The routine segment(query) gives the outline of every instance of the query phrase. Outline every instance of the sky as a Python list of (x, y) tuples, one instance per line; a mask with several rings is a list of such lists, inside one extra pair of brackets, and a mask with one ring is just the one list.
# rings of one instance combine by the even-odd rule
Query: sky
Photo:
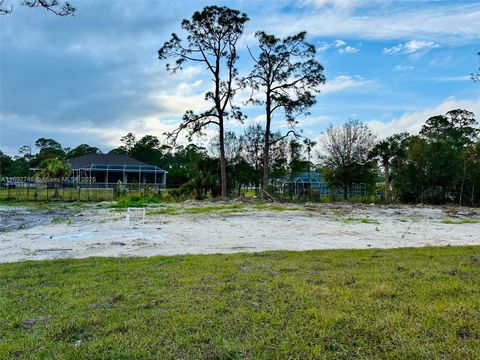
[[(304, 136), (317, 140), (328, 126), (341, 124), (352, 118), (367, 123), (380, 139), (397, 132), (407, 131), (415, 135), (428, 117), (459, 108), (473, 111), (480, 120), (480, 83), (473, 83), (469, 74), (478, 71), (480, 44), (480, 1), (298, 0), (187, 1), (145, 0), (69, 0), (77, 9), (74, 17), (59, 18), (39, 8), (29, 9), (16, 0), (4, 0), (14, 7), (12, 14), (0, 16), (0, 150), (14, 156), (20, 146), (33, 143), (40, 137), (54, 138), (65, 147), (73, 147), (85, 142), (106, 152), (120, 144), (120, 137), (131, 131), (139, 137), (147, 134), (156, 135), (163, 141), (163, 133), (176, 127), (187, 109), (200, 110), (208, 108), (203, 95), (211, 86), (207, 71), (196, 64), (187, 64), (182, 71), (172, 75), (165, 70), (165, 62), (158, 59), (157, 52), (173, 31), (183, 38), (180, 22), (208, 4), (225, 5), (245, 12), (250, 18), (238, 46), (240, 59), (238, 65), (240, 74), (247, 74), (253, 65), (246, 48), (256, 49), (255, 31), (262, 30), (282, 38), (306, 30), (309, 42), (317, 47), (317, 58), (325, 69), (326, 82), (308, 116), (299, 118), (299, 126)], [(241, 133), (247, 125), (264, 119), (261, 108), (242, 104), (245, 94), (239, 94), (238, 101), (248, 118), (245, 124), (229, 121), (226, 128)], [(274, 119), (274, 130), (287, 131), (283, 115), (279, 112)]]

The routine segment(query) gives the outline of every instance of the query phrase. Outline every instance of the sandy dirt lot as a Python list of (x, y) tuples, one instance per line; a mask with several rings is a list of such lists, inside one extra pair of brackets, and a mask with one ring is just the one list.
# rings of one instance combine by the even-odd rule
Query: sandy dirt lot
[[(125, 220), (126, 209), (110, 209), (103, 205), (78, 208), (38, 209), (23, 207), (0, 206), (0, 262), (11, 262), (30, 259), (80, 258), (94, 256), (143, 256), (185, 254), (248, 252), (271, 250), (301, 250), (320, 249), (383, 248), (456, 245), (480, 245), (480, 210), (460, 207), (388, 206), (336, 204), (309, 204), (284, 211), (267, 207), (260, 210), (243, 203), (239, 210), (226, 212), (216, 211), (193, 214), (181, 213), (186, 207), (212, 206), (210, 203), (168, 205), (175, 210), (175, 214), (152, 214), (156, 209), (148, 209), (145, 224), (129, 227)], [(455, 224), (444, 223), (446, 219), (452, 219)], [(463, 219), (468, 219), (468, 223), (461, 223)]]

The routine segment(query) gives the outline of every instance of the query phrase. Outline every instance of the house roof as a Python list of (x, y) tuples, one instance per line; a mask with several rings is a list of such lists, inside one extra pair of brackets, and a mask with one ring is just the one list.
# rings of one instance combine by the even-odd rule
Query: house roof
[(148, 164), (123, 154), (99, 154), (93, 153), (69, 159), (72, 169), (84, 169), (88, 168), (105, 169), (112, 167), (114, 169), (119, 169), (127, 167), (129, 170), (144, 169), (160, 171), (164, 171), (163, 169)]

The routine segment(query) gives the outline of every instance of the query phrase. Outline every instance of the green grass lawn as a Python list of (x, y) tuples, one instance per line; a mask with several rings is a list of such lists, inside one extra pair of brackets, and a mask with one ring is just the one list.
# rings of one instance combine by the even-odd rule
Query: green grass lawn
[(191, 359), (296, 358), (302, 359), (317, 358), (339, 359), (372, 358), (480, 359), (480, 246), (413, 249), (287, 252), (270, 252), (254, 254), (208, 255), (142, 258), (98, 258), (0, 264), (0, 358), (84, 359), (95, 358), (121, 359), (148, 358), (154, 359), (185, 358)]

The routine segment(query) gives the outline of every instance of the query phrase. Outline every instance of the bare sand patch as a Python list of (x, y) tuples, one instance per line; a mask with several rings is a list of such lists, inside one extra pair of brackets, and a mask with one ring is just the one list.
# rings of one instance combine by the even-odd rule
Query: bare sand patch
[[(150, 209), (144, 225), (130, 229), (125, 220), (125, 209), (110, 209), (103, 206), (91, 206), (73, 211), (65, 210), (41, 210), (24, 207), (0, 207), (0, 262), (11, 262), (30, 259), (80, 258), (94, 256), (139, 256), (247, 252), (278, 250), (349, 249), (460, 245), (480, 245), (480, 213), (479, 209), (459, 207), (387, 206), (340, 204), (319, 204), (291, 205), (290, 209), (268, 208), (259, 209), (250, 204), (240, 204), (224, 211), (186, 212), (192, 205), (210, 207), (212, 203), (203, 202), (172, 205), (164, 212), (162, 207)], [(474, 219), (471, 223), (445, 224), (444, 219)]]

